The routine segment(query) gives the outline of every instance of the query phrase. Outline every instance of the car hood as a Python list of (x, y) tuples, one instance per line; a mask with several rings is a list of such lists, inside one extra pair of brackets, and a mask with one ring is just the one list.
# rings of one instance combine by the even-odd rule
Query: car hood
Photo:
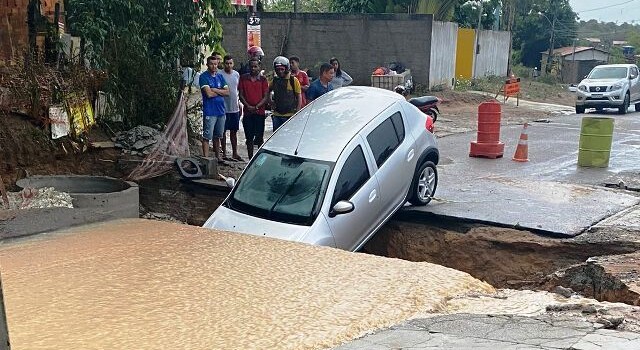
[(620, 82), (624, 83), (626, 79), (584, 79), (581, 83), (581, 84), (590, 85), (612, 85), (616, 83)]
[(208, 228), (249, 234), (259, 236), (263, 236), (292, 241), (302, 241), (311, 228), (311, 226), (296, 225), (278, 222), (255, 217), (235, 211), (223, 206), (219, 206), (207, 220), (202, 227)]

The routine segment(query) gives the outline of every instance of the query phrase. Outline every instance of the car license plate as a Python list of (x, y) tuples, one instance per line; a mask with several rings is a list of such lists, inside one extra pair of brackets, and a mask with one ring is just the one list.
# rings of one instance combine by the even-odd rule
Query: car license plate
[(604, 95), (602, 94), (592, 94), (592, 97), (601, 97)]

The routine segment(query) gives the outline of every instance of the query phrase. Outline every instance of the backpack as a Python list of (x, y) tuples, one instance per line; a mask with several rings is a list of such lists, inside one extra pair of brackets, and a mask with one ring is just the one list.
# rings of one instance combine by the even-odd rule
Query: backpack
[[(297, 110), (298, 102), (297, 97), (294, 90), (295, 85), (293, 76), (289, 76), (291, 77), (287, 80), (279, 78), (274, 78), (272, 85), (273, 96), (274, 104), (274, 111), (280, 114), (286, 114), (294, 112)], [(288, 91), (288, 84), (291, 84), (292, 89)]]

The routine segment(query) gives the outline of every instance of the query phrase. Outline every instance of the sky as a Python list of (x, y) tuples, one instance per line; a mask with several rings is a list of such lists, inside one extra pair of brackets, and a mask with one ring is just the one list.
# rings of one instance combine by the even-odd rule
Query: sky
[(581, 20), (587, 21), (591, 19), (595, 19), (599, 21), (610, 22), (616, 22), (619, 24), (626, 22), (631, 23), (640, 24), (640, 0), (568, 0), (574, 12), (577, 12)]

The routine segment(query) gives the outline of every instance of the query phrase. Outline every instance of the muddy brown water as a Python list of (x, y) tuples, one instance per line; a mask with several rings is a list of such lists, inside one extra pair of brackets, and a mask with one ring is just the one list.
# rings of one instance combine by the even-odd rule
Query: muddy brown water
[(67, 231), (15, 241), (0, 246), (0, 260), (10, 338), (14, 349), (313, 349), (330, 348), (378, 329), (436, 312), (447, 312), (447, 299), (469, 293), (493, 294), (495, 289), (463, 272), (427, 263), (415, 263), (261, 237), (210, 230), (192, 226), (138, 219), (130, 219), (81, 227)]
[[(365, 246), (362, 251), (370, 254), (418, 262), (428, 262), (463, 271), (498, 288), (542, 290), (551, 290), (562, 283), (550, 279), (556, 272), (584, 264), (589, 257), (631, 253), (640, 250), (640, 245), (629, 243), (567, 239), (544, 237), (527, 231), (476, 224), (454, 220), (431, 217), (423, 218), (397, 213)], [(181, 221), (200, 226), (226, 197), (227, 192), (223, 190), (208, 189), (169, 177), (163, 177), (140, 185), (141, 204), (152, 211), (169, 214)], [(603, 301), (622, 302), (636, 305), (639, 296), (619, 289), (619, 284), (613, 283), (600, 276), (592, 276), (597, 281), (589, 281), (583, 286), (573, 287), (577, 293)]]

